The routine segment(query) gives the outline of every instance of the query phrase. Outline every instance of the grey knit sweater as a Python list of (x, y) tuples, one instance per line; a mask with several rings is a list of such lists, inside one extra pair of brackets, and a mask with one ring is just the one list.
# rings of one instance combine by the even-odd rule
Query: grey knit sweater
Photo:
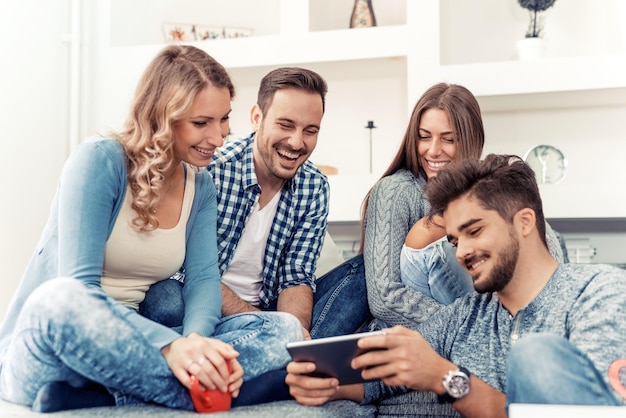
[[(506, 360), (512, 344), (517, 340), (534, 333), (550, 333), (566, 338), (591, 360), (608, 385), (608, 369), (612, 362), (626, 354), (626, 271), (612, 266), (589, 264), (560, 264), (544, 288), (535, 299), (513, 316), (501, 305), (496, 293), (469, 294), (442, 308), (417, 329), (430, 344), (436, 352), (456, 364), (465, 366), (476, 376), (499, 391), (506, 392)], [(403, 389), (387, 387), (379, 383), (368, 383), (366, 387), (366, 402), (373, 402)]]
[[(412, 226), (420, 219), (428, 214), (429, 205), (422, 192), (426, 181), (421, 177), (417, 178), (408, 170), (400, 170), (395, 173), (379, 180), (371, 190), (365, 223), (364, 256), (369, 306), (373, 316), (391, 326), (400, 324), (414, 329), (441, 307), (435, 300), (402, 284), (400, 278), (400, 253), (406, 236)], [(549, 250), (558, 262), (563, 262), (563, 254), (558, 238), (548, 224), (546, 234)]]

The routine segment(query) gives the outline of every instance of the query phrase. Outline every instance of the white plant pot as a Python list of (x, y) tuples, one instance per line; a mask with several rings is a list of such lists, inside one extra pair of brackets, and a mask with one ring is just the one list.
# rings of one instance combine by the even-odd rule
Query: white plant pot
[(520, 60), (529, 60), (540, 59), (544, 57), (546, 48), (545, 41), (543, 38), (535, 37), (530, 38), (526, 38), (522, 39), (517, 42), (517, 47), (518, 55)]

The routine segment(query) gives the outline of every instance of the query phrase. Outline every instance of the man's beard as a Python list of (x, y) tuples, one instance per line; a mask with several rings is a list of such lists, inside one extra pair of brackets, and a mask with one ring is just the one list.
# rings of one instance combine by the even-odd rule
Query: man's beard
[(258, 149), (262, 162), (265, 166), (270, 174), (276, 178), (284, 181), (288, 181), (294, 177), (295, 173), (285, 174), (275, 168), (275, 162), (279, 167), (280, 163), (280, 158), (273, 153), (277, 150), (272, 147), (268, 149), (267, 145), (269, 141), (269, 138), (264, 138), (264, 125), (265, 121), (263, 120), (256, 134), (257, 138), (260, 138), (264, 145), (259, 145)]
[(498, 253), (499, 263), (495, 265), (491, 273), (484, 282), (477, 286), (475, 281), (475, 290), (479, 293), (496, 292), (502, 290), (511, 280), (516, 267), (519, 256), (519, 244), (515, 236), (514, 232), (511, 227), (509, 230), (509, 236), (510, 240), (509, 245)]

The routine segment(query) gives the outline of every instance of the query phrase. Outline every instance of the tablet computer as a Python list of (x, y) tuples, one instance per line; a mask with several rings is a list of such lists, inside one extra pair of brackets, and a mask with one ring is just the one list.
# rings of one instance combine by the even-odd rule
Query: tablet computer
[(312, 362), (316, 364), (316, 371), (310, 374), (311, 376), (322, 377), (336, 377), (342, 385), (366, 382), (361, 376), (361, 370), (352, 369), (350, 365), (352, 359), (366, 351), (357, 347), (357, 342), (360, 338), (377, 335), (384, 335), (384, 331), (372, 331), (361, 333), (308, 340), (288, 343), (286, 347), (294, 361), (305, 362)]

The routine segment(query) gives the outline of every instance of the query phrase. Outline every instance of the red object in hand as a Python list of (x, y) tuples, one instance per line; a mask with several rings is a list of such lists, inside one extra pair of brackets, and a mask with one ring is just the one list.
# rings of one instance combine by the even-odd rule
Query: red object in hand
[[(212, 412), (229, 411), (231, 408), (231, 402), (232, 400), (230, 392), (222, 392), (218, 389), (210, 390), (201, 387), (197, 377), (192, 375), (191, 378), (191, 388), (190, 393), (193, 404), (197, 412), (204, 413)], [(231, 370), (229, 364), (229, 371)]]

